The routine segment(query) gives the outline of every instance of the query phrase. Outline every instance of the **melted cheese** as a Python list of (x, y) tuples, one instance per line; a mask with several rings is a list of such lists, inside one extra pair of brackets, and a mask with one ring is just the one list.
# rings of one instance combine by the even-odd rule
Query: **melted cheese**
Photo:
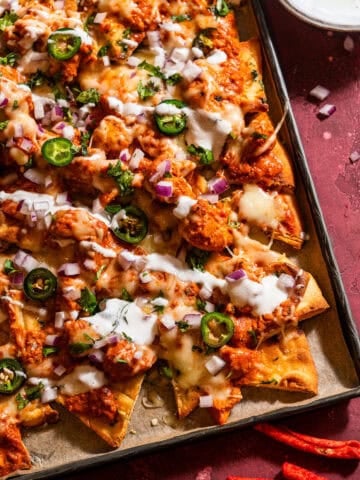
[(274, 194), (267, 193), (262, 189), (256, 185), (244, 185), (244, 192), (241, 196), (239, 202), (239, 213), (242, 218), (246, 219), (250, 223), (254, 222), (258, 225), (264, 226), (268, 226), (272, 228), (276, 228), (278, 224), (278, 213)]

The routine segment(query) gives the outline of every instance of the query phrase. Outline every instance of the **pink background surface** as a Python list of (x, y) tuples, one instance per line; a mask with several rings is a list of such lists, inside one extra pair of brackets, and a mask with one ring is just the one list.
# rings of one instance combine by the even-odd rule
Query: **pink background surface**
[[(346, 34), (319, 30), (303, 23), (291, 16), (275, 0), (263, 0), (272, 35), (286, 81), (292, 105), (335, 253), (355, 320), (360, 328), (360, 215), (360, 161), (352, 164), (349, 159), (350, 152), (360, 150), (360, 34), (350, 33), (356, 48), (350, 53), (344, 50), (343, 44)], [(94, 480), (102, 477), (111, 480), (202, 480), (201, 472), (206, 480), (225, 480), (227, 475), (259, 476), (276, 477), (284, 460), (294, 462), (332, 480), (345, 479), (360, 479), (360, 467), (356, 461), (330, 460), (298, 452), (275, 442), (250, 429), (243, 429), (235, 432), (150, 454), (64, 477), (68, 480)], [(337, 439), (360, 439), (360, 398), (308, 413), (292, 417), (280, 423), (305, 433)], [(331, 117), (322, 121), (317, 118), (318, 105), (307, 100), (307, 93), (319, 83), (332, 91), (326, 102), (335, 104), (338, 111)]]

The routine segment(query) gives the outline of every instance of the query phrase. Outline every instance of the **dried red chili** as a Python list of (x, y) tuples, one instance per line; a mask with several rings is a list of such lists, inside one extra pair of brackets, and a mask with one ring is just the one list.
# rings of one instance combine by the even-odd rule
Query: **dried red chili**
[(314, 454), (332, 458), (345, 459), (360, 459), (360, 442), (356, 440), (341, 441), (315, 437), (299, 433), (291, 430), (285, 427), (278, 427), (265, 423), (254, 425), (254, 429), (280, 442), (288, 445), (299, 450)]
[(326, 478), (318, 475), (308, 470), (291, 463), (285, 462), (282, 466), (282, 474), (286, 480), (326, 480)]

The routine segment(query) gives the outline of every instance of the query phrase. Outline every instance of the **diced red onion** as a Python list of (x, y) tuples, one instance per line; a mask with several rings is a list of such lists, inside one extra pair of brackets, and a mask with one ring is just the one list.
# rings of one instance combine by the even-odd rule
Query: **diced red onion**
[(63, 288), (63, 295), (66, 299), (71, 300), (77, 300), (81, 297), (81, 293), (79, 288), (77, 288), (70, 286), (71, 287), (67, 287)]
[(191, 314), (186, 314), (183, 319), (186, 322), (191, 326), (194, 327), (199, 327), (201, 323), (201, 321), (202, 315), (199, 313), (189, 313)]
[(24, 275), (23, 272), (14, 272), (14, 273), (10, 275), (10, 279), (11, 285), (15, 288), (22, 287), (24, 279)]
[(79, 316), (79, 311), (77, 310), (72, 310), (68, 312), (68, 315), (71, 320), (76, 320)]
[(57, 388), (55, 387), (48, 387), (48, 386), (44, 388), (41, 393), (41, 402), (44, 403), (48, 403), (56, 400), (57, 396)]
[(103, 206), (99, 198), (97, 198), (93, 201), (92, 206), (92, 212), (96, 214), (102, 213), (104, 210)]
[(147, 33), (147, 37), (150, 48), (156, 47), (160, 46), (160, 32), (157, 30), (153, 30), (155, 31), (148, 31)]
[(25, 171), (23, 175), (26, 179), (38, 185), (44, 185), (45, 181), (45, 175), (40, 171), (36, 169), (31, 168), (26, 170)]
[(64, 325), (65, 317), (65, 312), (61, 311), (55, 313), (55, 317), (54, 324), (55, 328), (60, 329), (62, 329)]
[(66, 368), (62, 365), (59, 365), (55, 367), (54, 370), (53, 370), (56, 375), (60, 377), (61, 376), (66, 372)]
[(195, 63), (190, 60), (185, 64), (184, 70), (183, 68), (182, 73), (182, 75), (186, 81), (191, 82), (197, 78), (201, 75), (203, 70)]
[(95, 16), (93, 22), (95, 24), (101, 24), (106, 17), (107, 16), (107, 12), (98, 12)]
[(109, 345), (113, 345), (118, 343), (119, 339), (119, 336), (117, 335), (112, 335), (108, 337), (107, 338), (107, 342)]
[(204, 308), (206, 312), (213, 312), (217, 309), (216, 308), (215, 304), (212, 303), (208, 301), (205, 302), (205, 306)]
[(38, 122), (37, 126), (39, 133), (44, 133), (45, 131), (41, 124), (39, 123)]
[(153, 279), (152, 275), (147, 271), (144, 271), (139, 274), (139, 278), (141, 282), (141, 283), (145, 284), (150, 283)]
[(100, 339), (95, 341), (93, 345), (94, 349), (98, 350), (108, 345), (108, 338), (106, 337), (104, 337)]
[(142, 114), (137, 115), (137, 123), (141, 124), (145, 124), (147, 121), (146, 117), (144, 112), (140, 113)]
[(290, 289), (294, 287), (295, 283), (295, 279), (291, 275), (283, 273), (281, 273), (278, 279), (277, 284), (280, 288)]
[(227, 56), (225, 52), (221, 50), (214, 50), (206, 59), (208, 63), (215, 65), (223, 63), (227, 60)]
[(217, 375), (222, 369), (226, 364), (226, 362), (220, 357), (216, 355), (213, 355), (205, 364), (205, 366), (208, 371), (211, 375)]
[(14, 258), (14, 262), (15, 266), (16, 266), (23, 269), (27, 272), (31, 271), (39, 266), (39, 262), (34, 258), (30, 255), (20, 250), (19, 250), (15, 256)]
[(44, 182), (45, 187), (49, 187), (52, 183), (52, 177), (49, 175), (45, 177)]
[(59, 335), (55, 334), (50, 334), (46, 336), (44, 341), (45, 345), (52, 346), (54, 346), (58, 344), (60, 337)]
[(3, 92), (0, 92), (0, 108), (5, 108), (9, 101), (8, 98), (6, 98)]
[(138, 350), (134, 353), (133, 357), (138, 360), (139, 360), (143, 357), (144, 353), (142, 350)]
[(14, 126), (14, 136), (15, 138), (19, 138), (23, 137), (24, 132), (22, 124), (18, 123), (15, 123)]
[(93, 271), (91, 270), (96, 270), (97, 266), (96, 262), (93, 260), (89, 259), (85, 259), (83, 263), (84, 267), (88, 270)]
[(199, 297), (205, 300), (206, 300), (210, 298), (212, 294), (212, 290), (210, 289), (205, 285), (203, 285), (199, 292)]
[(64, 114), (62, 108), (57, 104), (55, 104), (51, 110), (51, 121), (59, 121), (64, 118)]
[(134, 170), (138, 168), (142, 159), (143, 159), (145, 155), (143, 151), (140, 149), (136, 148), (133, 153), (129, 162), (129, 168), (132, 170)]
[(312, 89), (309, 93), (309, 95), (321, 101), (325, 100), (329, 95), (330, 94), (330, 90), (320, 85), (318, 85)]
[(52, 130), (56, 133), (57, 133), (61, 134), (66, 125), (66, 123), (62, 121), (61, 121), (57, 123), (52, 127)]
[(128, 250), (124, 250), (119, 253), (117, 258), (118, 262), (123, 269), (123, 270), (127, 270), (129, 269), (131, 265), (133, 265), (136, 259), (135, 255)]
[(27, 153), (28, 153), (32, 150), (33, 146), (33, 144), (31, 140), (25, 137), (23, 138), (22, 138), (20, 142), (19, 147), (21, 149)]
[(170, 172), (171, 166), (171, 162), (168, 160), (164, 160), (157, 165), (156, 170), (156, 171), (149, 179), (150, 182), (155, 182), (159, 180), (164, 177), (165, 174)]
[(225, 278), (228, 282), (232, 282), (240, 280), (247, 277), (247, 275), (245, 271), (241, 269), (238, 269), (231, 273), (226, 276)]
[(38, 100), (34, 102), (34, 116), (36, 120), (39, 120), (45, 117), (45, 111), (43, 103), (40, 101)]
[(59, 269), (58, 268), (58, 273), (62, 273), (67, 276), (75, 276), (80, 274), (81, 268), (80, 270), (80, 265), (77, 263), (66, 263), (62, 265), (61, 265)]
[(70, 201), (68, 192), (63, 192), (58, 194), (57, 195), (55, 201), (56, 204), (59, 205), (70, 205), (71, 203)]
[(38, 213), (39, 212), (46, 212), (48, 211), (50, 207), (50, 203), (46, 200), (41, 200), (39, 201), (34, 201), (33, 205), (33, 209)]
[(122, 150), (121, 151), (119, 155), (119, 159), (123, 162), (128, 162), (130, 160), (131, 156), (129, 151), (127, 148)]
[(155, 190), (158, 195), (163, 197), (168, 198), (172, 196), (173, 192), (173, 186), (172, 182), (166, 181), (159, 181), (155, 186)]
[(355, 46), (355, 44), (353, 38), (348, 35), (347, 35), (344, 40), (343, 46), (346, 51), (351, 52), (354, 50)]
[(161, 317), (160, 322), (166, 329), (170, 330), (174, 328), (175, 328), (176, 324), (174, 318), (171, 316), (173, 315), (165, 314)]
[(352, 163), (354, 163), (358, 161), (359, 159), (360, 161), (360, 152), (356, 151), (354, 151), (350, 154), (349, 158)]
[(186, 62), (189, 58), (190, 54), (190, 50), (188, 48), (182, 47), (177, 47), (173, 49), (170, 56), (170, 60), (171, 60), (176, 63), (179, 62)]
[(199, 407), (202, 408), (209, 408), (213, 407), (213, 396), (211, 395), (201, 395), (199, 399)]
[(223, 177), (215, 177), (208, 182), (208, 188), (210, 192), (220, 195), (221, 194), (227, 190), (229, 186), (227, 180)]
[(45, 229), (49, 229), (52, 223), (53, 219), (52, 215), (50, 213), (46, 215), (45, 215), (43, 219)]
[(141, 59), (138, 58), (134, 56), (129, 56), (127, 60), (127, 64), (131, 67), (137, 68), (136, 67), (141, 63)]
[(210, 204), (214, 204), (218, 202), (219, 200), (219, 195), (215, 194), (203, 194), (199, 196), (199, 199), (202, 199), (209, 202)]
[(105, 354), (104, 353), (102, 350), (95, 350), (89, 354), (88, 357), (91, 362), (95, 364), (100, 364), (103, 362)]
[(318, 112), (319, 116), (324, 117), (330, 117), (336, 110), (336, 106), (332, 104), (326, 104), (320, 108)]
[(109, 67), (110, 65), (110, 60), (109, 56), (105, 55), (107, 56), (103, 56), (102, 58), (103, 64), (105, 67)]

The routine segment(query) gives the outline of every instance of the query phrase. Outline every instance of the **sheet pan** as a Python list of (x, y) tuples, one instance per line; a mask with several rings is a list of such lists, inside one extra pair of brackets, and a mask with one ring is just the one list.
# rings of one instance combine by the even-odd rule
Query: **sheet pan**
[[(144, 385), (136, 405), (129, 430), (121, 448), (114, 451), (78, 420), (63, 410), (59, 411), (62, 419), (58, 424), (34, 429), (25, 433), (25, 442), (32, 456), (34, 467), (30, 472), (15, 476), (19, 480), (53, 478), (65, 473), (164, 448), (180, 443), (225, 432), (249, 425), (257, 421), (273, 420), (360, 395), (360, 346), (359, 337), (351, 313), (309, 170), (291, 107), (281, 131), (281, 138), (292, 155), (297, 175), (298, 193), (307, 230), (311, 239), (296, 257), (300, 265), (314, 275), (331, 307), (329, 311), (303, 323), (319, 373), (319, 396), (306, 398), (303, 394), (280, 392), (263, 389), (243, 389), (244, 400), (235, 407), (228, 423), (222, 427), (214, 426), (206, 412), (199, 410), (183, 421), (176, 420), (174, 399), (169, 388), (160, 388), (148, 380)], [(267, 26), (260, 0), (253, 0), (238, 8), (239, 31), (242, 40), (258, 35), (261, 39), (264, 59), (264, 75), (273, 121), (279, 121), (285, 105), (290, 105), (284, 81)], [(147, 410), (142, 405), (141, 399), (150, 390), (155, 390), (165, 399), (164, 407), (154, 410)], [(277, 249), (293, 257), (293, 251), (277, 244)], [(152, 426), (151, 422), (156, 417), (158, 426)]]

